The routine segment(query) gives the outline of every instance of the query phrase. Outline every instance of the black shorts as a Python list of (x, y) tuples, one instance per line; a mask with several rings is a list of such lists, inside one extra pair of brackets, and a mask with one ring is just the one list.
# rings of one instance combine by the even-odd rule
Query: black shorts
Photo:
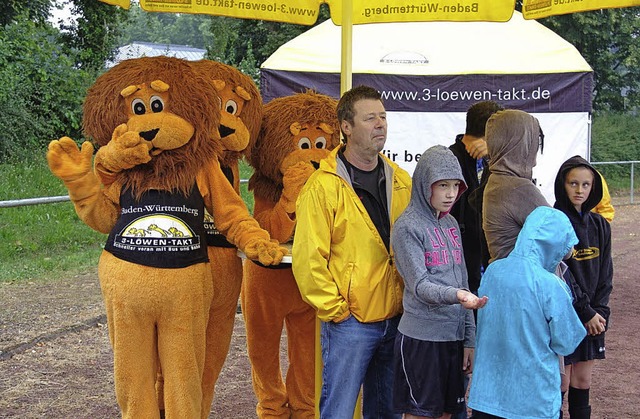
[(393, 397), (395, 413), (407, 413), (418, 416), (439, 417), (445, 412), (454, 414), (462, 412), (465, 406), (464, 374), (462, 368), (464, 349), (462, 341), (444, 342), (433, 342), (414, 339), (398, 333), (396, 337), (394, 350), (395, 364), (395, 371)]
[(597, 359), (605, 359), (605, 333), (594, 336), (586, 336), (576, 349), (572, 354), (564, 357), (565, 366), (579, 362)]

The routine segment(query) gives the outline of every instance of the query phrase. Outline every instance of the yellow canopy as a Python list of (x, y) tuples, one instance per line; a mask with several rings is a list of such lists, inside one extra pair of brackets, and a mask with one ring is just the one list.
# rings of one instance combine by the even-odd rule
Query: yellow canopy
[[(140, 0), (140, 6), (146, 11), (206, 14), (249, 19), (257, 19), (305, 25), (312, 25), (317, 21), (320, 5), (326, 3), (330, 8), (332, 21), (338, 25), (343, 24), (343, 14), (349, 14), (343, 11), (350, 3), (352, 12), (346, 18), (353, 24), (385, 22), (432, 21), (509, 21), (515, 8), (515, 0), (477, 0), (473, 1), (451, 0), (439, 0), (435, 2), (426, 2), (411, 0), (387, 0), (383, 3), (369, 0), (201, 0)], [(129, 8), (130, 0), (99, 0), (114, 5)]]
[(555, 15), (569, 14), (570, 13), (588, 11), (609, 8), (618, 8), (636, 6), (640, 6), (640, 0), (548, 0), (523, 0), (523, 14), (526, 19), (537, 19)]

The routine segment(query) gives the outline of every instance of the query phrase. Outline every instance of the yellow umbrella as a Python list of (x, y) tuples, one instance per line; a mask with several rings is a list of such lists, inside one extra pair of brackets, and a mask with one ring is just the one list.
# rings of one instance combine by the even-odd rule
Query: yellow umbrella
[[(504, 22), (509, 21), (515, 8), (515, 0), (440, 0), (436, 2), (425, 2), (414, 0), (387, 0), (384, 4), (368, 0), (139, 0), (141, 8), (147, 11), (204, 14), (249, 19), (256, 19), (306, 25), (313, 25), (317, 20), (321, 4), (326, 3), (330, 7), (332, 21), (337, 25), (342, 25), (342, 44), (341, 93), (351, 88), (351, 47), (352, 35), (351, 28), (353, 24), (390, 22), (429, 21), (487, 21)], [(535, 19), (564, 14), (608, 8), (620, 8), (640, 5), (640, 0), (523, 0), (522, 12), (525, 19)], [(103, 2), (129, 9), (130, 0), (98, 0)]]
[[(414, 0), (388, 0), (383, 4), (369, 0), (190, 0), (139, 0), (140, 5), (145, 11), (203, 14), (249, 19), (256, 19), (306, 25), (313, 25), (317, 20), (321, 4), (325, 3), (329, 5), (332, 21), (337, 25), (342, 25), (341, 93), (351, 88), (351, 60), (352, 24), (419, 21), (492, 21), (505, 22), (511, 19), (515, 6), (515, 0), (441, 0), (437, 2), (422, 2)], [(130, 0), (99, 0), (106, 3), (129, 9)]]
[[(424, 2), (413, 0), (388, 0), (382, 4), (368, 0), (200, 0), (187, 1), (177, 0), (139, 0), (140, 5), (144, 10), (160, 12), (193, 13), (284, 22), (305, 25), (311, 25), (316, 22), (321, 4), (326, 3), (330, 8), (332, 21), (337, 25), (341, 25), (344, 18), (349, 18), (352, 24), (413, 21), (509, 21), (514, 10), (515, 0), (440, 0), (436, 2)], [(100, 0), (106, 3), (128, 8), (130, 0)]]
[(574, 0), (523, 0), (523, 15), (525, 19), (537, 19), (555, 15), (570, 14), (570, 13), (588, 11), (609, 8), (618, 8), (636, 6), (640, 6), (640, 0), (582, 0), (578, 1)]

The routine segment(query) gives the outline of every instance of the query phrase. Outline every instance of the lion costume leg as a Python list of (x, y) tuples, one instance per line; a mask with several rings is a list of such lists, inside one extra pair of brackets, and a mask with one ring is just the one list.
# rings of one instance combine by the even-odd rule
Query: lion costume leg
[(107, 252), (102, 253), (98, 271), (106, 308), (110, 338), (114, 355), (114, 378), (117, 398), (124, 418), (159, 418), (159, 411), (155, 391), (155, 383), (159, 359), (161, 364), (164, 377), (164, 404), (167, 418), (199, 417), (201, 409), (201, 383), (204, 360), (206, 321), (212, 296), (211, 274), (208, 264), (203, 263), (180, 269), (154, 269), (120, 260)]
[(227, 356), (231, 340), (242, 281), (242, 260), (238, 257), (236, 248), (229, 248), (208, 246), (208, 251), (212, 272), (214, 293), (209, 315), (207, 330), (204, 373), (202, 383), (203, 402), (202, 409), (202, 419), (206, 419), (209, 415), (214, 395), (215, 385)]
[[(259, 418), (314, 417), (314, 373), (315, 311), (302, 300), (290, 269), (265, 269), (251, 262), (245, 262), (241, 298), (246, 327), (248, 352), (252, 368), (252, 379), (254, 391), (258, 400), (256, 411)], [(280, 343), (285, 320), (287, 325), (289, 368), (285, 387), (280, 364)], [(301, 304), (307, 306), (302, 309)]]
[(242, 311), (246, 326), (248, 355), (251, 364), (253, 389), (258, 401), (256, 411), (258, 418), (290, 418), (286, 389), (282, 377), (280, 362), (280, 345), (285, 316), (288, 311), (288, 305), (287, 296), (282, 294), (279, 282), (281, 273), (287, 270), (275, 269), (265, 269), (250, 261), (245, 261), (241, 297)]

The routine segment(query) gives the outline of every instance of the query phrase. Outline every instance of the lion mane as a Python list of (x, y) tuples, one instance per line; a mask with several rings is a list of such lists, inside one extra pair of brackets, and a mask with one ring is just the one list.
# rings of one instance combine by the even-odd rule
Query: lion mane
[(128, 120), (128, 110), (120, 91), (131, 85), (151, 84), (153, 81), (160, 80), (169, 85), (169, 100), (163, 111), (175, 114), (193, 126), (195, 131), (190, 141), (178, 148), (171, 150), (166, 150), (152, 158), (150, 162), (119, 172), (117, 179), (126, 188), (130, 188), (138, 198), (147, 190), (154, 189), (177, 191), (187, 195), (193, 186), (198, 171), (209, 162), (222, 156), (222, 149), (218, 129), (220, 118), (220, 100), (214, 87), (209, 83), (185, 61), (176, 58), (160, 57), (147, 57), (123, 61), (99, 77), (89, 90), (83, 106), (83, 131), (97, 146), (104, 146), (111, 140), (114, 129)]

